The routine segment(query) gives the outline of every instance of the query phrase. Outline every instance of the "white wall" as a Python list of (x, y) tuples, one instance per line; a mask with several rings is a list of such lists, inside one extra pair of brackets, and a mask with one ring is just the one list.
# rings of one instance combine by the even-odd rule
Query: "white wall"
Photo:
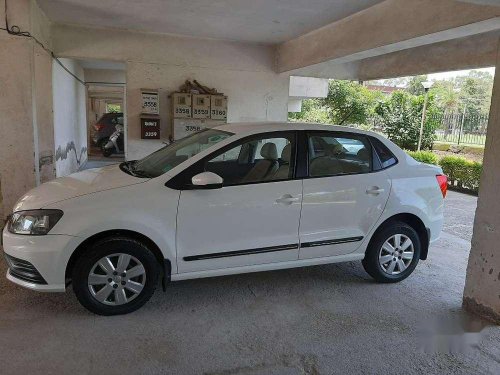
[[(56, 154), (56, 173), (57, 177), (64, 176), (76, 172), (81, 165), (87, 160), (86, 96), (85, 86), (76, 80), (57, 63), (53, 63), (53, 71), (52, 73), (53, 85), (54, 135)], [(76, 61), (69, 59), (61, 59), (61, 62), (72, 72), (83, 80), (84, 75), (81, 67)]]
[(324, 98), (328, 96), (329, 80), (327, 79), (310, 77), (292, 76), (290, 77), (289, 96), (291, 97), (304, 99), (309, 98)]
[(228, 96), (228, 122), (275, 121), (287, 121), (288, 77), (281, 77), (271, 72), (240, 71), (225, 69), (189, 67), (182, 67), (142, 63), (127, 63), (127, 88), (128, 144), (127, 157), (132, 160), (142, 157), (162, 146), (161, 142), (149, 140), (140, 140), (140, 134), (141, 88), (150, 88), (159, 89), (160, 101), (161, 135), (164, 141), (171, 133), (171, 112), (169, 95), (180, 87), (186, 79), (195, 80), (207, 86), (213, 87)]
[(245, 43), (118, 30), (89, 28), (64, 25), (54, 25), (52, 32), (56, 54), (67, 57), (83, 59), (127, 61), (127, 83), (126, 98), (128, 133), (127, 159), (138, 158), (162, 146), (161, 141), (140, 140), (141, 89), (158, 89), (160, 94), (160, 112), (162, 141), (169, 138), (171, 126), (169, 94), (177, 90), (187, 79), (191, 80), (195, 79), (206, 86), (213, 87), (228, 96), (228, 121), (233, 122), (256, 121), (287, 121), (288, 88), (289, 76), (275, 73), (276, 52), (273, 46)]

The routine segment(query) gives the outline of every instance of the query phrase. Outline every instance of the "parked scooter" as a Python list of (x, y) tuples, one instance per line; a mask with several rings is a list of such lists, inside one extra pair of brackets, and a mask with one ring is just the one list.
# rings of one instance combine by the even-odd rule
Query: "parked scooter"
[(103, 156), (108, 157), (112, 155), (113, 153), (122, 154), (124, 153), (124, 130), (123, 125), (117, 124), (115, 127), (115, 132), (111, 134), (108, 142), (102, 144), (101, 149)]

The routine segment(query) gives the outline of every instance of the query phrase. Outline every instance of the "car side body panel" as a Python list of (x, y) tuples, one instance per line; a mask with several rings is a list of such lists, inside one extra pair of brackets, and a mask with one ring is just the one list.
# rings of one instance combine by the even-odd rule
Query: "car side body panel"
[[(278, 262), (271, 259), (261, 264), (245, 265), (228, 265), (208, 270), (190, 270), (179, 274), (178, 264), (177, 233), (179, 200), (182, 192), (165, 186), (166, 182), (190, 166), (218, 149), (249, 135), (287, 129), (284, 124), (274, 128), (268, 124), (253, 125), (228, 125), (223, 129), (235, 131), (235, 135), (201, 152), (159, 177), (125, 186), (119, 186), (95, 192), (85, 191), (83, 195), (71, 197), (64, 196), (57, 202), (51, 201), (42, 207), (31, 207), (61, 209), (64, 213), (63, 217), (46, 236), (27, 236), (11, 234), (5, 228), (3, 236), (5, 252), (15, 257), (32, 261), (48, 283), (44, 286), (14, 281), (25, 287), (37, 290), (62, 291), (65, 287), (65, 271), (72, 253), (87, 239), (104, 231), (127, 230), (143, 234), (156, 244), (165, 258), (172, 262), (171, 279), (176, 280), (315, 265), (363, 259), (367, 247), (373, 235), (383, 222), (397, 214), (412, 214), (418, 217), (429, 231), (431, 242), (437, 240), (442, 226), (444, 201), (435, 175), (442, 173), (441, 168), (417, 162), (388, 140), (376, 134), (352, 129), (352, 133), (367, 134), (382, 141), (396, 156), (398, 163), (380, 172), (385, 176), (390, 193), (384, 197), (384, 207), (378, 207), (371, 217), (373, 221), (362, 227), (365, 232), (364, 238), (355, 244), (346, 244), (350, 248), (339, 251), (320, 253), (315, 257), (306, 259), (288, 259)], [(290, 128), (298, 131), (314, 128), (350, 132), (351, 129), (307, 124), (298, 124)], [(314, 197), (303, 197), (307, 204), (314, 205)], [(370, 186), (370, 172), (366, 176), (366, 185)], [(53, 184), (61, 183), (62, 180), (55, 180)], [(311, 225), (309, 233), (314, 232)], [(23, 209), (30, 209), (27, 204)]]
[[(147, 237), (156, 244), (161, 251), (165, 259), (171, 260), (172, 272), (177, 272), (176, 253), (176, 215), (180, 192), (164, 186), (164, 179), (159, 178), (150, 180), (144, 183), (86, 195), (53, 204), (43, 208), (54, 208), (61, 209), (64, 213), (64, 220), (60, 220), (52, 230), (51, 235), (65, 235), (74, 236), (80, 240), (71, 244), (75, 246), (64, 251), (63, 261), (65, 265), (78, 245), (88, 238), (105, 231), (120, 230), (127, 230), (139, 233)], [(124, 196), (133, 197), (129, 199), (123, 199)], [(102, 201), (106, 202), (104, 207)]]

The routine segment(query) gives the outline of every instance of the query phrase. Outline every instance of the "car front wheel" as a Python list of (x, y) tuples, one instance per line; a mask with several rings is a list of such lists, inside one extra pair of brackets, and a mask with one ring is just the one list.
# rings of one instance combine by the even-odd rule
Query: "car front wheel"
[(73, 270), (73, 289), (80, 303), (91, 312), (101, 315), (116, 315), (129, 313), (138, 309), (148, 301), (154, 292), (158, 281), (159, 269), (157, 260), (151, 251), (141, 243), (129, 238), (116, 237), (105, 239), (96, 243), (81, 257), (77, 261)]
[(393, 222), (385, 227), (376, 234), (370, 243), (362, 263), (368, 274), (374, 278), (377, 282), (389, 283), (401, 281), (410, 275), (417, 265), (420, 257), (421, 249), (421, 243), (418, 234), (412, 227), (405, 223), (401, 222)]

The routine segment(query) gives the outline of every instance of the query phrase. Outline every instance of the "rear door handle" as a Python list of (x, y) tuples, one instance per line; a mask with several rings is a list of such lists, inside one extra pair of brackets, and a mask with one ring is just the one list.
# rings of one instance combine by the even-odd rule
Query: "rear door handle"
[(379, 195), (379, 194), (384, 192), (384, 189), (380, 188), (376, 186), (374, 186), (366, 190), (366, 194), (375, 195)]
[(290, 205), (295, 202), (298, 202), (300, 198), (296, 197), (291, 196), (293, 195), (288, 194), (284, 194), (283, 196), (276, 200), (277, 203), (286, 205)]

